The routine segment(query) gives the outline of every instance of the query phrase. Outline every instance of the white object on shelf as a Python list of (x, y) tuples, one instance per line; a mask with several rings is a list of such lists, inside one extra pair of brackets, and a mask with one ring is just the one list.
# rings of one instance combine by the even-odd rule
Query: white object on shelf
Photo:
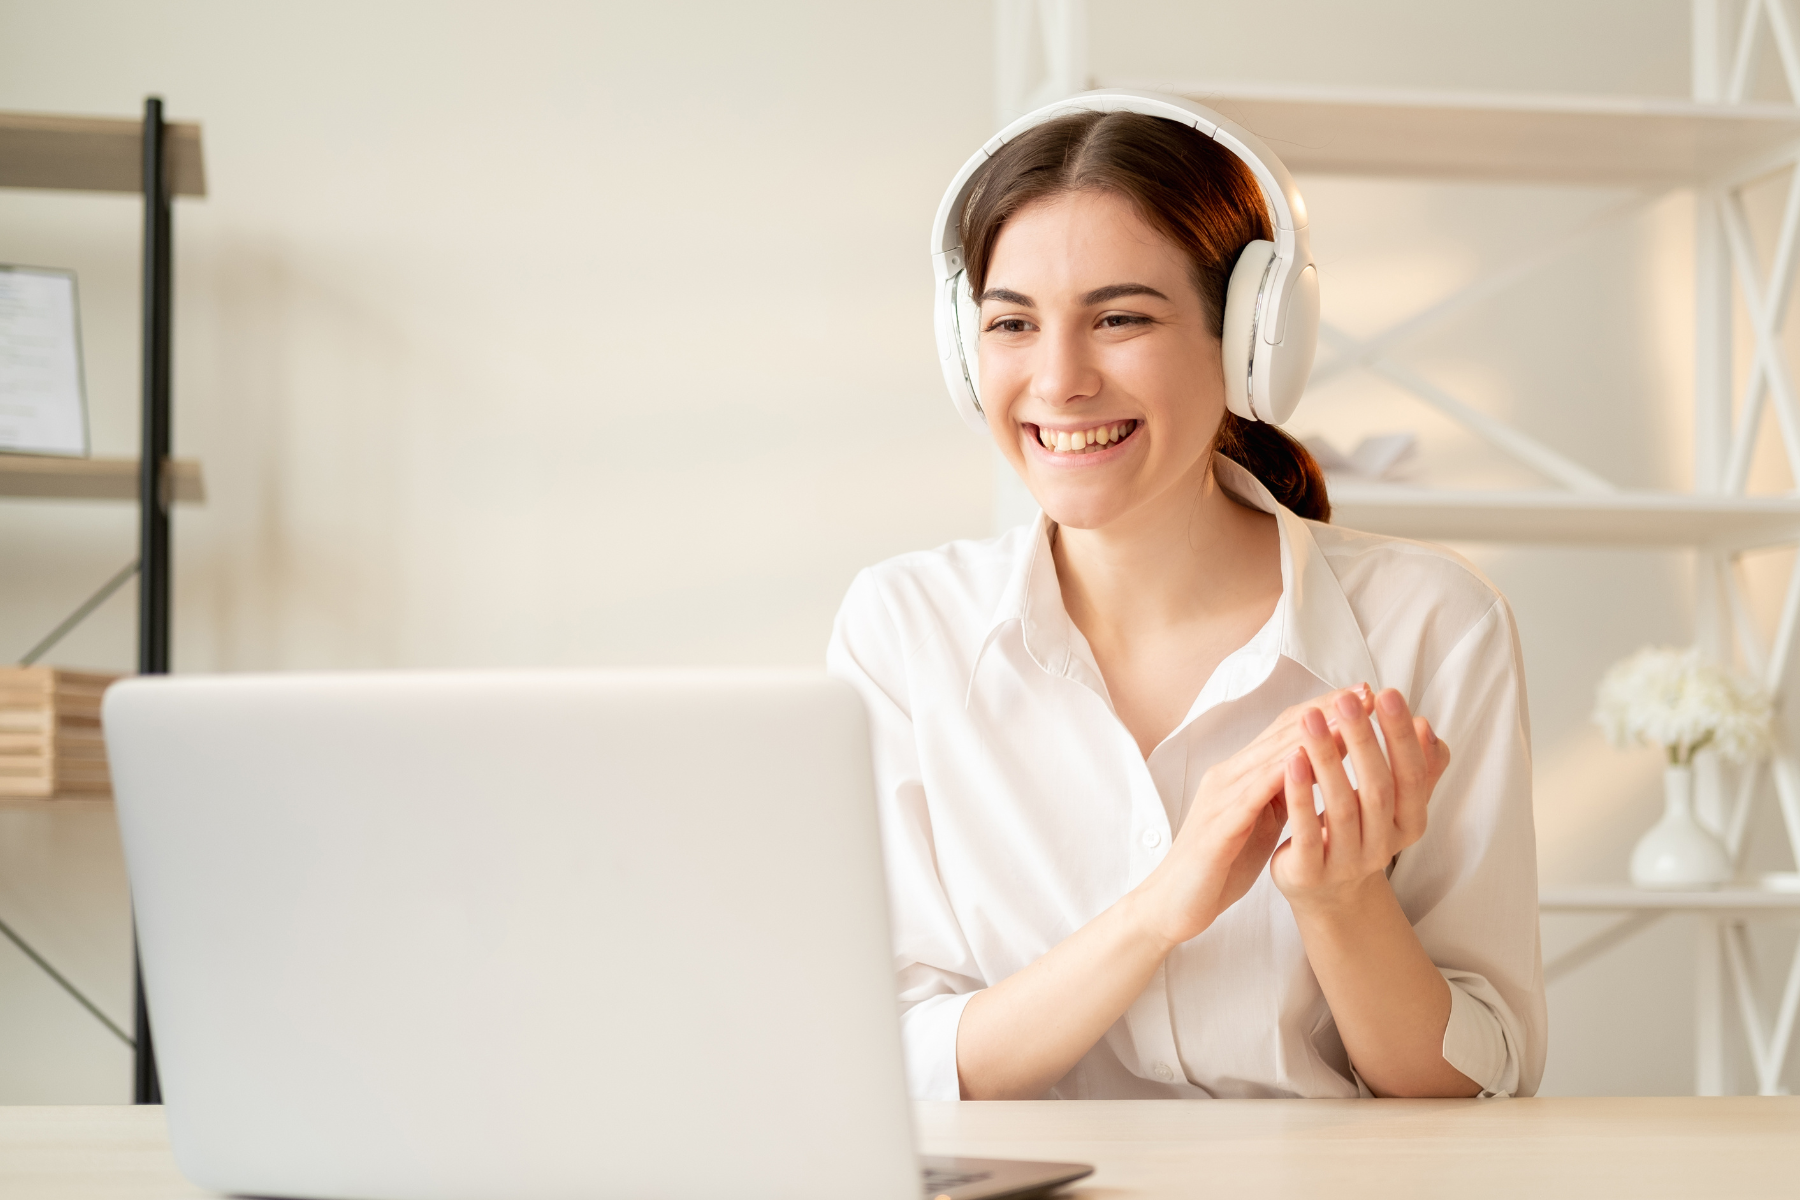
[(84, 457), (89, 451), (75, 275), (66, 270), (0, 265), (0, 451)]
[(1687, 765), (1669, 765), (1664, 771), (1665, 805), (1663, 816), (1635, 845), (1629, 864), (1633, 884), (1644, 889), (1683, 890), (1715, 888), (1730, 879), (1733, 866), (1723, 845), (1696, 821), (1692, 807), (1693, 769)]

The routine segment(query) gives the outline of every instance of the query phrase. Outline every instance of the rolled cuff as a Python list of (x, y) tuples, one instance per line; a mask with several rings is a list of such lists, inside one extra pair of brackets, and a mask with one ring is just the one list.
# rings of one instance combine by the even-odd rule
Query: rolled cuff
[(961, 1100), (960, 1083), (956, 1061), (957, 1032), (964, 1008), (976, 993), (972, 992), (938, 995), (917, 1002), (901, 1015), (901, 1030), (909, 1092), (913, 1100)]
[(1451, 1008), (1442, 1043), (1442, 1055), (1446, 1062), (1481, 1087), (1482, 1098), (1508, 1097), (1518, 1091), (1520, 1056), (1504, 1021), (1494, 1006), (1504, 1004), (1487, 980), (1476, 974), (1440, 969), (1451, 989)]

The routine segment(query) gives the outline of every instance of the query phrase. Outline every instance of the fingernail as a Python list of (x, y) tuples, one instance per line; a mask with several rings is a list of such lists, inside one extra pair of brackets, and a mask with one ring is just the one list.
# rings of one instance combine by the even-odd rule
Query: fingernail
[(1322, 713), (1316, 708), (1308, 708), (1302, 716), (1301, 721), (1304, 729), (1310, 736), (1317, 737), (1326, 736), (1328, 729), (1326, 721)]
[(1427, 743), (1431, 745), (1436, 745), (1438, 741), (1437, 736), (1428, 721), (1425, 724), (1425, 734)]
[(1372, 704), (1374, 699), (1374, 695), (1369, 684), (1365, 681), (1359, 685), (1359, 691), (1366, 705)]
[(1397, 690), (1390, 689), (1380, 694), (1377, 700), (1378, 705), (1384, 713), (1390, 716), (1398, 716), (1402, 714), (1405, 708), (1402, 698)]
[(1363, 715), (1364, 710), (1362, 704), (1350, 694), (1346, 694), (1339, 697), (1337, 707), (1341, 715), (1349, 720)]

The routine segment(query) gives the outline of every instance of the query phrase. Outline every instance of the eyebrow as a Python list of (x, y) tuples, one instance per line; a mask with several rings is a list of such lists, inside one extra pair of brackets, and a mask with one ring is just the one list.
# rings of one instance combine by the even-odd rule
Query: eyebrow
[[(1141, 283), (1120, 283), (1094, 289), (1081, 297), (1080, 302), (1085, 307), (1101, 304), (1129, 296), (1149, 296), (1166, 301), (1168, 297), (1157, 289)], [(985, 303), (991, 300), (1032, 308), (1036, 305), (1030, 297), (1006, 288), (991, 288), (984, 291), (978, 299), (978, 303)]]
[(1089, 292), (1082, 297), (1082, 305), (1092, 306), (1129, 296), (1141, 295), (1150, 296), (1167, 301), (1168, 297), (1158, 290), (1147, 285), (1138, 283), (1122, 283), (1099, 288)]

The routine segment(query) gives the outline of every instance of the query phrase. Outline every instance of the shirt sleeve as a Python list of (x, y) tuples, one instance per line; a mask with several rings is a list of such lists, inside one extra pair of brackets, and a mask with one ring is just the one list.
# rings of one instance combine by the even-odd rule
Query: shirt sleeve
[(962, 1010), (974, 993), (985, 986), (938, 874), (930, 818), (910, 704), (905, 643), (873, 575), (866, 570), (856, 578), (837, 616), (827, 654), (827, 672), (856, 686), (868, 708), (879, 814), (889, 891), (902, 1039), (910, 1094), (918, 1100), (959, 1100), (961, 1095), (956, 1063), (956, 1036)]
[(1441, 1049), (1447, 1062), (1481, 1086), (1483, 1096), (1532, 1095), (1541, 1081), (1547, 1046), (1547, 1021), (1539, 932), (1529, 730), (1521, 653), (1510, 609), (1499, 598), (1449, 652), (1413, 704), (1451, 749), (1451, 763), (1431, 799), (1425, 836), (1400, 856), (1392, 877), (1394, 889), (1422, 944), (1452, 989), (1452, 1006)]

